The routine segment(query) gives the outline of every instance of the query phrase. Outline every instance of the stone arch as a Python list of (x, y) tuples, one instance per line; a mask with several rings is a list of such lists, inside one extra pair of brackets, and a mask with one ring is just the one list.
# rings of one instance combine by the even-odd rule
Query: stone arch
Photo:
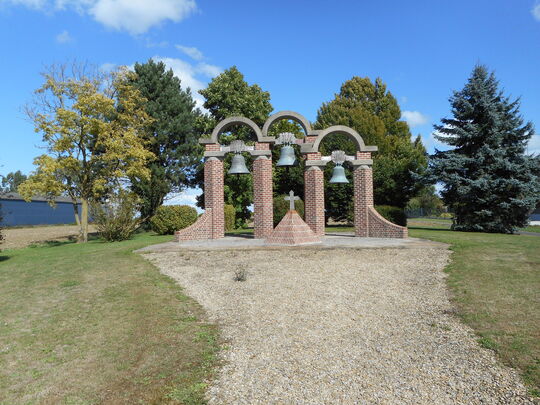
[(211, 134), (210, 143), (220, 144), (218, 140), (220, 134), (230, 127), (234, 125), (244, 125), (252, 129), (255, 133), (257, 138), (257, 142), (263, 142), (263, 136), (260, 128), (251, 120), (247, 118), (239, 116), (233, 116), (220, 121)]
[(292, 111), (281, 111), (274, 114), (267, 119), (263, 127), (262, 131), (263, 137), (269, 137), (268, 132), (272, 124), (277, 121), (283, 119), (288, 119), (292, 120), (296, 122), (304, 129), (306, 136), (309, 135), (312, 130), (309, 121), (302, 115)]
[(312, 146), (312, 152), (319, 152), (320, 144), (325, 137), (332, 134), (336, 133), (345, 134), (349, 136), (355, 143), (357, 147), (357, 151), (361, 152), (368, 151), (374, 151), (373, 147), (366, 147), (365, 143), (361, 136), (353, 129), (349, 127), (341, 125), (335, 125), (337, 126), (332, 126), (320, 132)]

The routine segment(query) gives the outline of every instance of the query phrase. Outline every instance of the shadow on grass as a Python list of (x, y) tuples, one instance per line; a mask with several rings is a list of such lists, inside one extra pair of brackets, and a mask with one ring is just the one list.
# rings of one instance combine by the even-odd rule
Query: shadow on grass
[(237, 237), (248, 239), (253, 239), (254, 237), (253, 233), (245, 232), (226, 232), (224, 236)]
[(9, 257), (11, 256), (0, 255), (0, 262), (6, 261), (11, 258)]

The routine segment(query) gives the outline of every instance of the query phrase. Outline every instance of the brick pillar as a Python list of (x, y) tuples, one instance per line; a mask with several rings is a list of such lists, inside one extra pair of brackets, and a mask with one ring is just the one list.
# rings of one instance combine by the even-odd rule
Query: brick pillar
[(324, 173), (318, 166), (312, 166), (304, 172), (305, 182), (305, 221), (316, 235), (323, 236), (325, 232), (324, 192)]
[(253, 162), (253, 182), (254, 204), (254, 238), (267, 238), (273, 230), (273, 196), (272, 160), (265, 156), (260, 156)]
[(216, 239), (224, 237), (224, 169), (222, 161), (215, 157), (209, 157), (205, 163), (204, 176), (205, 209), (211, 209), (212, 214), (211, 239)]
[(368, 208), (373, 206), (373, 188), (372, 171), (371, 167), (364, 165), (354, 168), (354, 214), (355, 236), (364, 237), (369, 237)]

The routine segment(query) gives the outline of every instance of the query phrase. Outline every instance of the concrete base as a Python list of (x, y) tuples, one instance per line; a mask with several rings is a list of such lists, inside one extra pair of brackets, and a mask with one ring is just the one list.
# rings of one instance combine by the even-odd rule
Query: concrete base
[(411, 248), (426, 247), (447, 248), (446, 244), (415, 238), (398, 239), (394, 238), (369, 238), (355, 237), (353, 233), (330, 233), (323, 236), (321, 242), (305, 245), (298, 246), (267, 244), (265, 240), (252, 238), (254, 236), (247, 234), (240, 234), (236, 236), (229, 236), (219, 239), (213, 239), (193, 241), (169, 242), (148, 246), (137, 251), (140, 252), (164, 252), (188, 250), (220, 250), (243, 249), (325, 249), (348, 248)]

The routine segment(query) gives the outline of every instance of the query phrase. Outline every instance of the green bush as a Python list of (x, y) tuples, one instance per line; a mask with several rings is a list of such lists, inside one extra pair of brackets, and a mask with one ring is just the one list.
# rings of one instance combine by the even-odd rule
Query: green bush
[[(289, 209), (289, 201), (284, 200), (284, 196), (278, 196), (273, 198), (273, 214), (274, 228), (278, 224), (288, 211)], [(304, 217), (304, 202), (300, 199), (295, 201), (295, 209), (302, 218)]]
[(175, 231), (183, 229), (194, 223), (198, 217), (196, 209), (190, 206), (184, 205), (170, 205), (168, 206), (160, 206), (156, 211), (155, 215), (151, 218), (150, 223), (153, 231), (161, 235), (170, 234), (174, 234)]
[(137, 215), (140, 208), (139, 200), (136, 195), (125, 191), (121, 191), (110, 196), (106, 202), (92, 204), (91, 209), (92, 220), (101, 238), (109, 242), (116, 241), (128, 240), (141, 224), (140, 216)]
[(386, 219), (391, 222), (398, 225), (405, 226), (407, 225), (407, 218), (404, 210), (398, 207), (391, 206), (385, 205), (378, 205), (374, 207), (378, 213)]
[(225, 231), (227, 232), (231, 231), (235, 229), (236, 213), (235, 207), (232, 205), (226, 204), (224, 207), (224, 213)]
[(440, 214), (440, 218), (448, 219), (452, 219), (453, 218), (453, 214), (452, 213), (444, 212)]

